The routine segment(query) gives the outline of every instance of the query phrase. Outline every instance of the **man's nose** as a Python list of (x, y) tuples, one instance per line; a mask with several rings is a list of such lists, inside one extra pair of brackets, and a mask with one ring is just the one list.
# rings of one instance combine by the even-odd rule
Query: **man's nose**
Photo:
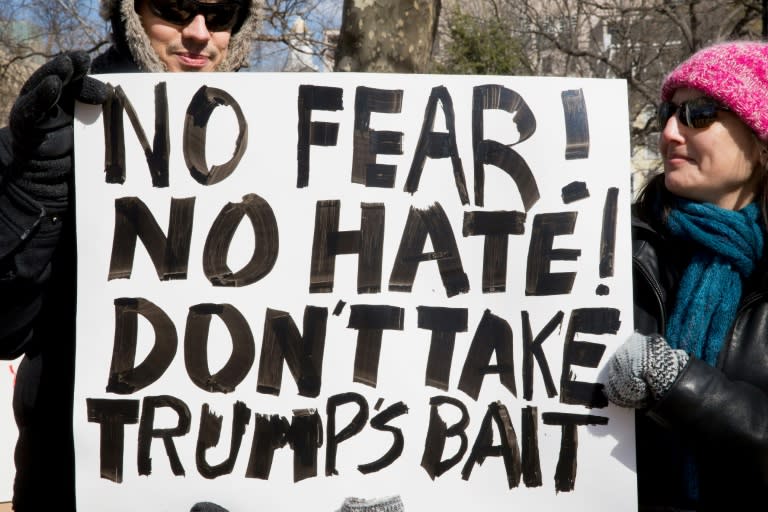
[(198, 14), (183, 28), (182, 33), (184, 37), (198, 41), (207, 42), (210, 38), (210, 32), (206, 24), (205, 18), (202, 14)]

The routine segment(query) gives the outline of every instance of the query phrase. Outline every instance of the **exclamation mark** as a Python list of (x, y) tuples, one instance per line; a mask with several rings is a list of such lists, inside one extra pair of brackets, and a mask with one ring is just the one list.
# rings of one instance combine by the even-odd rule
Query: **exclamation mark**
[[(618, 188), (612, 187), (607, 190), (603, 213), (602, 228), (600, 244), (599, 278), (613, 277), (614, 273), (614, 265), (618, 196)], [(607, 295), (610, 291), (607, 285), (601, 284), (596, 289), (596, 295)]]
[(582, 89), (562, 91), (561, 96), (565, 120), (566, 140), (565, 156), (566, 160), (588, 158), (590, 144), (587, 111)]

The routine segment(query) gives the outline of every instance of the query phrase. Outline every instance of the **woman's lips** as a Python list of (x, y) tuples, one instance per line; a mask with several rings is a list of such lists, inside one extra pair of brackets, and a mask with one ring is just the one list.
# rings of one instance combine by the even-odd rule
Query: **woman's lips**
[(679, 165), (691, 162), (694, 160), (684, 155), (676, 154), (671, 154), (666, 157), (667, 163), (671, 165)]

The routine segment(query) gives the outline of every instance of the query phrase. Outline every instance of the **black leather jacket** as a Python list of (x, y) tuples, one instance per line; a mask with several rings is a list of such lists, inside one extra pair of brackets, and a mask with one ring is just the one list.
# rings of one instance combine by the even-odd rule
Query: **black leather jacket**
[[(765, 260), (743, 285), (743, 290), (735, 321), (720, 353), (716, 368), (692, 357), (670, 390), (657, 402), (637, 413), (638, 487), (640, 510), (765, 510), (768, 493), (768, 281)], [(633, 267), (636, 329), (645, 333), (664, 333), (681, 276), (690, 259), (692, 248), (690, 243), (677, 241), (636, 218), (633, 222)], [(699, 503), (690, 503), (685, 497), (684, 459), (695, 457), (699, 475)]]

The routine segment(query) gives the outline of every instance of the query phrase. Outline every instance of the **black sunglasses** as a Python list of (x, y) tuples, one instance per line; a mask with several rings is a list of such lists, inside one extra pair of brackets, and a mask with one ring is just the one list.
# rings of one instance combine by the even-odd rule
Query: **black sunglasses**
[(694, 99), (682, 102), (679, 105), (671, 102), (664, 102), (658, 107), (657, 118), (660, 130), (664, 129), (669, 119), (676, 113), (679, 121), (685, 126), (700, 129), (710, 126), (717, 118), (717, 111), (728, 111), (731, 110), (706, 97), (699, 97)]
[(148, 0), (148, 5), (153, 14), (172, 24), (184, 26), (188, 24), (199, 14), (204, 16), (207, 28), (211, 31), (225, 31), (232, 30), (239, 20), (241, 4), (237, 2), (220, 2), (214, 3), (197, 0)]

